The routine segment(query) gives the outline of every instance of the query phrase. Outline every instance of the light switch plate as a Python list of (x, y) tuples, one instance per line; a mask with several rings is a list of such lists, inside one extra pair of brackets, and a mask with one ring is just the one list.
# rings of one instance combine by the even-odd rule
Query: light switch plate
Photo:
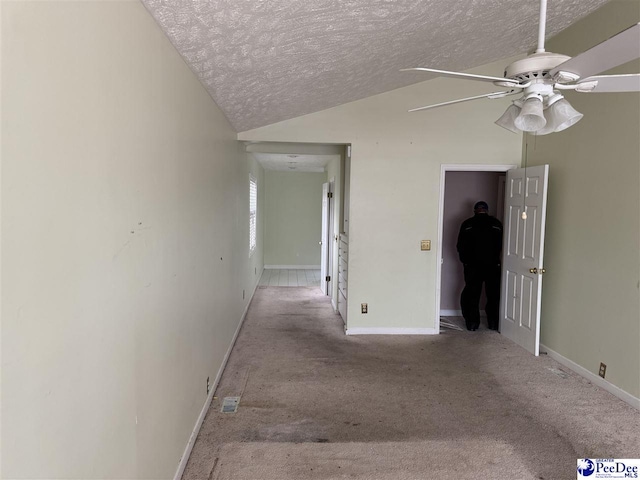
[(421, 250), (423, 251), (427, 251), (431, 249), (431, 241), (429, 240), (422, 240), (421, 243)]

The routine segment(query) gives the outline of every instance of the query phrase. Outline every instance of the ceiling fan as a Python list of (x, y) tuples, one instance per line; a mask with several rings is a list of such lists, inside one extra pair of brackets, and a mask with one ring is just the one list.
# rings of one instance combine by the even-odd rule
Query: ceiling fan
[(518, 94), (523, 94), (509, 106), (505, 113), (494, 123), (515, 133), (522, 131), (543, 135), (564, 130), (579, 121), (584, 116), (574, 109), (562, 95), (563, 89), (586, 93), (633, 92), (640, 91), (640, 74), (604, 75), (600, 73), (640, 57), (640, 23), (634, 25), (575, 57), (546, 52), (544, 47), (546, 20), (547, 0), (541, 0), (537, 49), (534, 53), (507, 66), (503, 78), (432, 69), (422, 67), (402, 69), (401, 71), (425, 71), (449, 77), (487, 82), (506, 88), (505, 90), (412, 109), (408, 112), (420, 111), (483, 98), (495, 99)]

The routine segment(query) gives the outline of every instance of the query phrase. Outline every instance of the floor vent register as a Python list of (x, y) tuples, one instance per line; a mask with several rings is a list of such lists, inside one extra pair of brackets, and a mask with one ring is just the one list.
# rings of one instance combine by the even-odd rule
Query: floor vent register
[(221, 413), (236, 413), (240, 399), (240, 397), (225, 397), (222, 404)]

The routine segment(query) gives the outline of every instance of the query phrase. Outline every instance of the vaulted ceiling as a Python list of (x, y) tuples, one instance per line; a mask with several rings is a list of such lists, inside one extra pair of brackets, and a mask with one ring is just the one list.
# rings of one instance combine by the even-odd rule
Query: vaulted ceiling
[[(238, 132), (243, 131), (332, 107), (429, 79), (434, 76), (415, 72), (399, 72), (401, 68), (421, 66), (440, 69), (461, 71), (534, 49), (537, 39), (539, 0), (141, 0)], [(604, 4), (608, 0), (548, 0), (547, 38), (552, 36)]]

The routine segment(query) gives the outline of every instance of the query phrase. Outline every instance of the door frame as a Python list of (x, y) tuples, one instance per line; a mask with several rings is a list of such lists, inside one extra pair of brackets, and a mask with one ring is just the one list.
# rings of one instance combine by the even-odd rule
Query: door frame
[[(436, 251), (436, 276), (434, 329), (436, 334), (440, 334), (440, 317), (442, 270), (442, 258), (443, 250), (442, 245), (444, 213), (445, 179), (447, 172), (461, 171), (478, 172), (506, 172), (512, 169), (519, 168), (519, 165), (513, 164), (496, 165), (486, 164), (441, 164), (439, 201), (438, 222), (438, 235)], [(500, 302), (502, 306), (503, 300), (501, 296)]]

